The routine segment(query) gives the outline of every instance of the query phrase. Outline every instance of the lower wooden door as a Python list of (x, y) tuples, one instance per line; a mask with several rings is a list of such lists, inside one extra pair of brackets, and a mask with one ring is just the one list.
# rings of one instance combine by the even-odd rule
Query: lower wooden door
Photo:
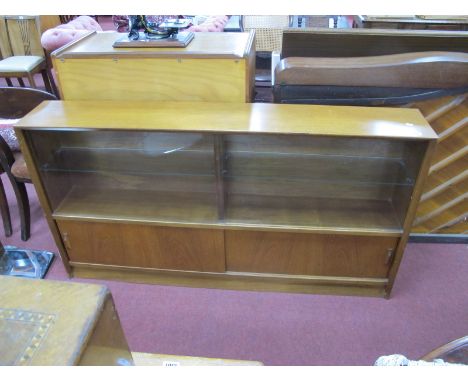
[(305, 233), (271, 232), (227, 230), (225, 234), (226, 254), (226, 270), (236, 272), (271, 273), (276, 274), (347, 277), (386, 278), (398, 241), (398, 237), (385, 237)]
[(58, 220), (57, 223), (71, 262), (93, 264), (111, 265), (144, 268), (179, 270), (207, 272), (225, 272), (224, 235), (222, 230), (154, 226), (150, 225), (119, 223), (111, 223), (65, 220)]

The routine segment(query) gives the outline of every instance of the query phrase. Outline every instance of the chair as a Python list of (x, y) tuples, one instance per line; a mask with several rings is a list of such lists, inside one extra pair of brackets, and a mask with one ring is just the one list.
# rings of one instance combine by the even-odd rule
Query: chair
[[(284, 15), (267, 16), (253, 15), (241, 16), (240, 22), (242, 31), (246, 31), (255, 30), (255, 43), (257, 55), (257, 69), (264, 69), (259, 71), (255, 77), (256, 82), (268, 82), (272, 85), (272, 71), (271, 69), (272, 63), (268, 64), (268, 61), (273, 61), (273, 57), (281, 52), (282, 38), (282, 34), (284, 29), (292, 26), (293, 22), (292, 16)], [(261, 64), (262, 59), (267, 61), (267, 66), (263, 68)]]
[(436, 359), (441, 359), (446, 362), (461, 364), (468, 364), (468, 336), (465, 336), (437, 348), (422, 357), (421, 359), (428, 362), (433, 361)]
[(0, 18), (0, 33), (9, 37), (0, 39), (0, 48), (3, 60), (0, 61), (0, 77), (5, 78), (8, 86), (13, 86), (11, 78), (17, 78), (18, 82), (21, 87), (26, 87), (23, 78), (27, 78), (30, 87), (37, 88), (34, 78), (34, 74), (41, 73), (47, 91), (56, 94), (58, 93), (51, 73), (46, 61), (44, 51), (40, 43), (40, 35), (38, 17), (32, 16), (5, 16)]
[[(0, 134), (0, 174), (4, 172), (6, 173), (12, 185), (17, 201), (19, 207), (21, 227), (21, 237), (24, 242), (30, 238), (30, 213), (29, 202), (25, 183), (31, 183), (31, 179), (23, 156), (20, 151), (14, 152)], [(57, 99), (54, 95), (40, 90), (35, 89), (8, 87), (0, 87), (0, 118), (11, 119), (17, 119), (24, 116), (43, 101)], [(6, 236), (10, 236), (12, 233), (10, 216), (3, 186), (0, 179), (0, 204), (3, 222)]]

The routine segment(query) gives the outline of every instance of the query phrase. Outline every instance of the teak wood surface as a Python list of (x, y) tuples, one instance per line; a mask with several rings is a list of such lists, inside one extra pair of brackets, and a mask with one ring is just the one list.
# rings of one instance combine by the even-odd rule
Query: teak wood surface
[(370, 241), (368, 237), (318, 234), (257, 232), (253, 231), (231, 231), (227, 230), (225, 235), (226, 257), (226, 267), (228, 271), (279, 274), (328, 276), (345, 277), (382, 278), (387, 276), (392, 254), (399, 239), (390, 237), (386, 238), (373, 237)]
[(70, 260), (75, 262), (125, 266), (145, 268), (168, 269), (207, 272), (224, 272), (225, 268), (223, 231), (219, 230), (160, 227), (130, 224), (114, 224), (94, 222), (59, 221), (58, 225), (68, 251)]
[[(296, 105), (202, 103), (106, 102), (59, 101), (44, 103), (17, 124), (17, 132), (50, 226), (70, 273), (74, 275), (203, 287), (349, 294), (353, 295), (388, 296), (399, 266), (436, 138), (435, 134), (417, 110), (402, 109)], [(166, 155), (155, 155), (153, 173), (150, 158), (157, 142)], [(327, 175), (326, 167), (337, 187), (319, 181)], [(316, 169), (304, 157), (322, 163)], [(192, 180), (184, 185), (184, 172), (184, 168)], [(363, 195), (353, 185), (369, 188)], [(309, 192), (320, 198), (311, 203)], [(353, 169), (348, 175), (343, 160)], [(287, 190), (288, 175), (294, 186)], [(276, 189), (270, 178), (280, 180)], [(119, 151), (129, 160), (119, 160)], [(134, 153), (133, 159), (126, 154), (127, 149)], [(305, 178), (295, 167), (304, 169)], [(197, 182), (199, 177), (213, 180)]]
[(0, 349), (0, 365), (68, 366), (73, 365), (132, 365), (133, 361), (109, 290), (103, 286), (43, 280), (32, 280), (7, 276), (0, 276), (0, 335), (2, 342)]
[(62, 99), (71, 100), (105, 100), (204, 101), (239, 102), (251, 102), (253, 94), (255, 65), (255, 56), (254, 33), (196, 33), (191, 43), (186, 48), (112, 48), (113, 42), (126, 34), (122, 33), (94, 32), (53, 52), (51, 56), (56, 70)]
[(213, 102), (173, 102), (97, 101), (52, 101), (43, 103), (16, 124), (16, 128), (29, 129), (132, 129), (145, 130), (232, 133), (295, 134), (352, 137), (430, 140), (438, 137), (418, 110), (404, 109), (334, 106), (253, 104)]

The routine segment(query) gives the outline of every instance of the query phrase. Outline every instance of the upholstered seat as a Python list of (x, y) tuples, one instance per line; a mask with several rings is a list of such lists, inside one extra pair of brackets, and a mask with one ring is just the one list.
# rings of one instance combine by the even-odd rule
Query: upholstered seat
[[(26, 188), (24, 183), (31, 183), (28, 169), (23, 155), (19, 150), (18, 141), (14, 135), (13, 124), (17, 121), (16, 118), (21, 118), (45, 100), (56, 100), (57, 98), (52, 94), (36, 89), (29, 89), (13, 87), (0, 87), (0, 174), (5, 172), (10, 181), (17, 200), (19, 210), (21, 225), (21, 237), (25, 242), (30, 236), (30, 213), (29, 202)], [(5, 235), (8, 236), (12, 235), (12, 229), (9, 209), (5, 193), (2, 182), (0, 177), (0, 214), (3, 221)]]
[(30, 179), (30, 177), (23, 154), (20, 152), (15, 152), (14, 155), (15, 161), (11, 167), (11, 173), (17, 178), (26, 179)]
[(45, 62), (45, 58), (38, 56), (12, 56), (4, 59), (0, 61), (0, 73), (13, 72), (29, 72), (33, 70), (38, 67), (41, 63)]
[(20, 86), (25, 87), (22, 77), (27, 77), (31, 88), (38, 88), (34, 79), (34, 74), (41, 73), (45, 86), (48, 92), (56, 94), (57, 92), (53, 79), (44, 57), (38, 56), (10, 56), (0, 61), (0, 76), (6, 79), (8, 86), (13, 86), (10, 78), (17, 78)]
[(50, 72), (50, 67), (46, 60), (44, 51), (40, 44), (40, 23), (39, 16), (26, 16), (0, 16), (0, 51), (1, 55), (0, 66), (0, 78), (4, 78), (8, 86), (13, 87), (13, 78), (16, 78), (18, 84), (22, 87), (27, 87), (23, 78), (27, 78), (30, 87), (37, 88), (35, 75), (41, 74), (47, 92), (58, 94), (53, 78)]

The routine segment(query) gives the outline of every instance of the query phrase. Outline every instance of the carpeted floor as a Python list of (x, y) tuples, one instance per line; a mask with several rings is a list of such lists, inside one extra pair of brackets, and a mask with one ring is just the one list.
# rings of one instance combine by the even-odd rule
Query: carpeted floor
[[(468, 334), (468, 246), (461, 244), (409, 244), (390, 300), (371, 298), (199, 289), (89, 280), (72, 280), (107, 284), (113, 294), (131, 351), (213, 357), (259, 360), (268, 365), (371, 365), (379, 355), (400, 353), (414, 359), (445, 343)], [(1, 175), (7, 190), (13, 221), (14, 236), (5, 239), (2, 228), (0, 236), (2, 243), (57, 252), (32, 185), (28, 186), (32, 209), (32, 238), (26, 243), (20, 240), (17, 206), (6, 177)], [(47, 279), (68, 280), (62, 264), (57, 258), (47, 275)]]

